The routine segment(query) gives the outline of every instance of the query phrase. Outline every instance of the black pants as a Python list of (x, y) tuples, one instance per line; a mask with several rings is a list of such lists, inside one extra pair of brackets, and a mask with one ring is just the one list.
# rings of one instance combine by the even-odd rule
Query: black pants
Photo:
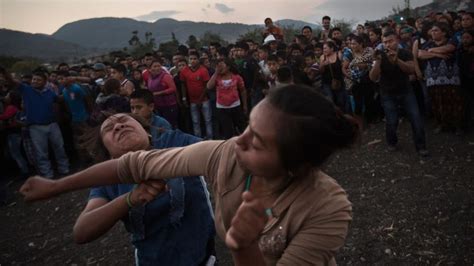
[[(364, 113), (365, 120), (369, 123), (375, 119), (377, 111), (376, 102), (374, 98), (375, 94), (375, 88), (374, 84), (369, 81), (368, 82), (358, 83), (354, 83), (352, 89), (355, 104), (355, 108), (354, 113), (357, 115), (361, 115)], [(363, 111), (365, 105), (365, 113)]]
[(244, 115), (241, 106), (236, 107), (227, 109), (221, 108), (217, 108), (217, 112), (218, 120), (219, 125), (220, 137), (224, 139), (228, 139), (234, 136), (234, 135), (242, 133), (245, 129)]

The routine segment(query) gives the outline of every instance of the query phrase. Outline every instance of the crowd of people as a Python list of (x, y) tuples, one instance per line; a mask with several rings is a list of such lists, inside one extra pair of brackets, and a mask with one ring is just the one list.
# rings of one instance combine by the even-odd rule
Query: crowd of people
[[(422, 18), (361, 24), (351, 33), (345, 36), (340, 28), (332, 27), (330, 16), (322, 17), (322, 30), (316, 34), (308, 25), (292, 40), (285, 40), (283, 32), (270, 18), (264, 20), (263, 43), (245, 39), (226, 46), (216, 43), (198, 49), (181, 45), (171, 59), (157, 52), (145, 54), (141, 59), (127, 56), (108, 62), (74, 66), (62, 62), (53, 72), (41, 67), (17, 81), (4, 69), (0, 69), (1, 92), (4, 97), (0, 118), (5, 145), (24, 177), (37, 173), (40, 177), (29, 179), (21, 189), (28, 199), (41, 199), (75, 189), (102, 185), (91, 190), (90, 198), (74, 229), (74, 238), (80, 243), (91, 241), (103, 234), (119, 220), (123, 220), (132, 236), (138, 265), (153, 265), (158, 257), (173, 265), (205, 265), (215, 260), (213, 237), (217, 233), (231, 250), (235, 264), (261, 263), (298, 265), (308, 263), (334, 264), (334, 254), (344, 243), (351, 218), (351, 206), (344, 191), (335, 181), (320, 170), (322, 163), (335, 151), (353, 144), (362, 130), (370, 130), (372, 124), (385, 122), (385, 136), (388, 151), (397, 151), (397, 128), (401, 118), (406, 117), (412, 125), (415, 150), (422, 157), (430, 156), (425, 134), (464, 134), (472, 128), (474, 115), (474, 24), (472, 11), (430, 13)], [(104, 162), (70, 176), (71, 160), (82, 169), (94, 162)], [(206, 182), (210, 185), (215, 202), (215, 217), (210, 205)], [(425, 119), (431, 119), (437, 124), (433, 131), (425, 131)], [(122, 182), (139, 185), (117, 185)], [(148, 151), (174, 147), (182, 148)]]

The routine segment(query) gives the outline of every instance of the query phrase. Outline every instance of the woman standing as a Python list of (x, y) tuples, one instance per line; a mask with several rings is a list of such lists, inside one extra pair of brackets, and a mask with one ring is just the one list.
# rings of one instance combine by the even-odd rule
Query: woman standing
[(154, 97), (155, 110), (158, 115), (163, 117), (171, 124), (173, 128), (176, 128), (178, 123), (178, 108), (176, 96), (176, 86), (174, 82), (173, 77), (162, 68), (162, 64), (160, 60), (156, 60), (151, 63), (150, 69), (150, 78), (148, 79), (147, 86), (149, 90), (153, 93)]
[(216, 102), (218, 122), (218, 126), (220, 130), (220, 136), (225, 139), (228, 139), (235, 135), (235, 127), (240, 134), (245, 128), (244, 114), (247, 113), (247, 97), (244, 82), (240, 75), (237, 74), (238, 72), (234, 64), (231, 59), (225, 58), (218, 61), (215, 72), (207, 84), (207, 89), (216, 89)]
[(351, 89), (355, 104), (354, 111), (356, 118), (362, 126), (363, 123), (362, 113), (366, 123), (373, 122), (376, 111), (376, 104), (374, 98), (375, 90), (374, 85), (370, 79), (369, 74), (373, 59), (372, 58), (373, 49), (365, 46), (364, 39), (360, 36), (354, 36), (351, 41), (350, 46), (352, 52), (350, 56), (343, 59), (349, 61), (348, 70), (348, 75), (352, 84)]
[(50, 180), (39, 177), (32, 177), (20, 189), (26, 200), (36, 200), (48, 198), (60, 193), (101, 184), (140, 182), (150, 179), (161, 179), (176, 176), (205, 175), (212, 189), (215, 202), (215, 220), (217, 233), (231, 251), (235, 265), (335, 265), (335, 252), (343, 246), (351, 218), (351, 205), (344, 191), (333, 178), (321, 171), (321, 167), (331, 154), (354, 143), (358, 130), (354, 123), (339, 112), (333, 104), (310, 87), (291, 85), (270, 92), (251, 112), (249, 125), (240, 136), (226, 141), (205, 141), (187, 147), (154, 151), (129, 153), (119, 158), (102, 163), (70, 176), (57, 180)]
[(422, 50), (419, 50), (418, 57), (425, 60), (426, 64), (425, 71), (426, 84), (431, 98), (433, 114), (438, 124), (435, 133), (451, 128), (456, 128), (456, 134), (462, 134), (461, 128), (464, 116), (464, 99), (461, 95), (460, 90), (460, 81), (459, 68), (456, 62), (456, 58), (454, 54), (456, 47), (454, 43), (450, 42), (449, 37), (449, 25), (445, 23), (435, 23), (431, 30), (431, 40), (426, 43), (422, 46)]
[(323, 54), (320, 59), (320, 71), (322, 75), (322, 84), (323, 94), (336, 104), (340, 109), (346, 112), (347, 111), (347, 92), (344, 85), (343, 81), (342, 62), (342, 54), (338, 51), (335, 43), (331, 41), (326, 41), (323, 46)]

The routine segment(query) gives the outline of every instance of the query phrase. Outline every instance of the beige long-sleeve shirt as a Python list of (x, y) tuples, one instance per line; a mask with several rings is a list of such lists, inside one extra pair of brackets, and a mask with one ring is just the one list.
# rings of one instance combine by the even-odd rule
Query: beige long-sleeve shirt
[[(315, 170), (307, 176), (295, 178), (274, 203), (272, 210), (273, 218), (269, 220), (263, 231), (259, 240), (259, 246), (264, 256), (267, 265), (335, 265), (334, 255), (337, 250), (343, 246), (351, 218), (351, 205), (344, 190), (332, 178), (320, 171)], [(231, 221), (242, 201), (241, 196), (245, 188), (245, 182), (248, 175), (237, 163), (234, 150), (235, 138), (225, 141), (211, 141), (201, 142), (187, 147), (159, 150), (133, 152), (124, 155), (119, 159), (118, 173), (119, 177), (124, 183), (137, 182), (141, 180), (169, 178), (176, 176), (191, 176), (202, 175), (207, 177), (207, 181), (211, 185), (215, 202), (215, 222), (217, 233), (223, 240), (231, 225)]]

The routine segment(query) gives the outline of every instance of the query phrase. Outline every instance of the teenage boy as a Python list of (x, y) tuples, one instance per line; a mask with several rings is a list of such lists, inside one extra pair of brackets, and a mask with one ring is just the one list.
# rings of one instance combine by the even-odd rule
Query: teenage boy
[(141, 117), (145, 119), (150, 125), (150, 132), (152, 136), (152, 142), (157, 141), (164, 130), (171, 130), (172, 128), (169, 122), (163, 118), (153, 113), (154, 107), (154, 98), (152, 92), (146, 89), (137, 89), (131, 93), (130, 98), (130, 109), (132, 113)]
[(210, 78), (208, 71), (205, 67), (200, 64), (198, 52), (191, 52), (188, 57), (189, 61), (189, 66), (186, 67), (179, 73), (182, 87), (183, 103), (189, 98), (191, 116), (193, 124), (193, 131), (195, 136), (202, 137), (201, 130), (201, 113), (204, 119), (206, 130), (206, 135), (207, 139), (213, 139), (212, 120), (212, 113), (209, 99), (206, 92), (206, 85)]

